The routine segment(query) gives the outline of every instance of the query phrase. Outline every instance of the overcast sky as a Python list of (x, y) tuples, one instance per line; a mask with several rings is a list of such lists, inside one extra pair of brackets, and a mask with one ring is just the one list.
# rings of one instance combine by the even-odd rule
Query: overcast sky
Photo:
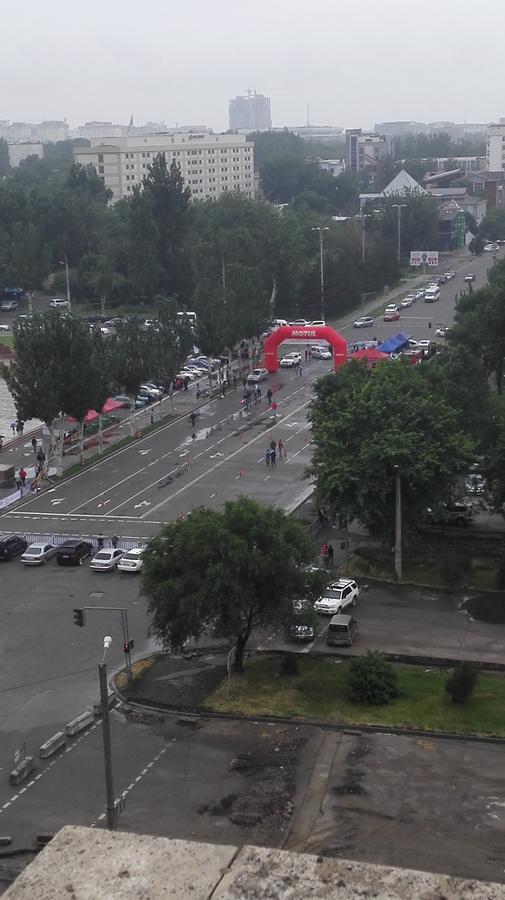
[(391, 0), (316, 0), (143, 0), (88, 0), (79, 4), (72, 0), (24, 0), (15, 4), (3, 0), (1, 16), (0, 119), (27, 121), (66, 118), (72, 126), (94, 119), (127, 123), (133, 113), (135, 125), (149, 120), (185, 124), (205, 124), (216, 129), (227, 128), (228, 99), (250, 87), (271, 97), (273, 125), (304, 125), (308, 103), (311, 123), (369, 127), (377, 121), (414, 119), (488, 122), (505, 115), (505, 1), (489, 0), (480, 5), (473, 0), (424, 0), (420, 3)]

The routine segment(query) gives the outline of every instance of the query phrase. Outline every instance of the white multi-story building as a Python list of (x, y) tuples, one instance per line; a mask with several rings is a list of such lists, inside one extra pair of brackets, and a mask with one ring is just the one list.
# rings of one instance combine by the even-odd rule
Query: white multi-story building
[(29, 142), (8, 143), (9, 162), (12, 167), (18, 167), (22, 161), (31, 156), (35, 156), (40, 159), (43, 159), (44, 155), (44, 148), (42, 143), (33, 141)]
[(505, 170), (505, 123), (500, 124), (492, 124), (488, 127), (487, 132), (486, 159), (486, 170), (492, 172), (500, 172)]
[(47, 143), (67, 140), (69, 135), (69, 125), (64, 121), (57, 120), (59, 121), (45, 121), (35, 126), (35, 130), (36, 136), (40, 142)]
[(91, 141), (100, 141), (121, 136), (123, 132), (121, 126), (115, 125), (111, 122), (92, 121), (80, 126), (77, 128), (79, 138), (87, 139)]
[(114, 203), (122, 198), (131, 196), (135, 186), (141, 185), (150, 165), (158, 154), (164, 154), (169, 167), (174, 160), (179, 166), (185, 183), (195, 199), (217, 198), (224, 192), (238, 190), (250, 197), (254, 197), (254, 144), (246, 140), (246, 135), (229, 134), (187, 133), (170, 132), (141, 136), (125, 136), (106, 144), (93, 142), (91, 148), (75, 148), (74, 161), (83, 165), (93, 165), (102, 181), (112, 191)]

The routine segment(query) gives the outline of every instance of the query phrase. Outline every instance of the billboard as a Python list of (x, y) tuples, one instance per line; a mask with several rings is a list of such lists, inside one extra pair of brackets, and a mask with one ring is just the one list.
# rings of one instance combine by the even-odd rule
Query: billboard
[(417, 267), (426, 266), (433, 267), (437, 267), (439, 262), (438, 255), (438, 251), (411, 251), (410, 256), (410, 267)]

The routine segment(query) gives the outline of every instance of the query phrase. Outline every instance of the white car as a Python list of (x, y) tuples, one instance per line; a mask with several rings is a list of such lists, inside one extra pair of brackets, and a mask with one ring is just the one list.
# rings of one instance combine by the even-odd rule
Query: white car
[(90, 568), (91, 568), (97, 571), (111, 571), (115, 569), (121, 559), (124, 555), (124, 551), (112, 547), (110, 548), (103, 548), (94, 555), (90, 563)]
[(444, 275), (447, 281), (454, 279), (456, 276), (456, 272), (451, 270), (452, 271), (445, 272)]
[(301, 327), (305, 327), (309, 325), (310, 323), (306, 320), (301, 318), (290, 322), (289, 323), (290, 326)]
[(359, 594), (359, 588), (356, 582), (353, 580), (341, 578), (336, 582), (329, 584), (326, 588), (323, 595), (315, 602), (314, 607), (317, 612), (322, 614), (329, 615), (339, 614), (346, 609), (355, 605)]
[(464, 277), (464, 281), (470, 283), (468, 282), (473, 282), (475, 279), (475, 274), (473, 273), (469, 273)]
[(247, 383), (258, 383), (267, 379), (268, 377), (268, 370), (264, 368), (256, 368), (251, 371), (247, 377)]
[(134, 572), (139, 572), (142, 568), (143, 563), (142, 558), (143, 549), (139, 547), (136, 547), (124, 553), (117, 566), (118, 571), (131, 573)]
[(10, 325), (3, 323), (4, 324), (0, 324), (0, 331), (1, 331), (5, 332), (10, 330)]
[(47, 561), (49, 559), (56, 555), (57, 547), (49, 543), (33, 543), (27, 547), (27, 548), (21, 556), (21, 561), (26, 565), (36, 565), (34, 566), (44, 565)]
[(328, 348), (323, 346), (312, 346), (310, 352), (312, 358), (316, 359), (320, 359), (327, 360), (332, 358), (332, 354)]
[(371, 327), (374, 325), (374, 320), (372, 317), (362, 316), (356, 320), (352, 323), (354, 328), (358, 328)]
[(416, 301), (420, 299), (423, 299), (425, 294), (425, 288), (420, 288), (415, 290), (414, 294), (415, 298)]
[(413, 294), (409, 294), (404, 298), (402, 299), (400, 303), (400, 307), (405, 308), (409, 307), (414, 303), (416, 298)]
[(280, 367), (293, 367), (299, 365), (301, 362), (301, 357), (300, 353), (296, 352), (292, 352), (284, 356), (280, 361)]
[(499, 248), (498, 244), (494, 243), (490, 243), (484, 246), (484, 251), (487, 252), (495, 252), (499, 251), (500, 248)]
[(191, 381), (195, 380), (197, 378), (201, 378), (205, 373), (203, 372), (199, 373), (194, 370), (186, 369), (182, 369), (178, 374), (177, 372), (176, 378), (180, 378), (184, 380), (187, 378)]
[(431, 349), (431, 341), (427, 339), (423, 339), (418, 342), (417, 350), (422, 350), (424, 354), (428, 354)]
[(309, 323), (310, 326), (326, 326), (326, 322), (323, 320), (314, 320)]
[(152, 383), (143, 383), (140, 387), (141, 392), (143, 390), (148, 392), (149, 394), (154, 396), (158, 398), (158, 399), (162, 397), (162, 392), (157, 386)]
[(49, 305), (52, 308), (58, 309), (59, 308), (68, 308), (69, 304), (69, 300), (65, 299), (54, 298), (50, 300)]
[(441, 337), (446, 337), (449, 332), (450, 332), (450, 327), (446, 325), (441, 325), (436, 329), (435, 334), (436, 336)]

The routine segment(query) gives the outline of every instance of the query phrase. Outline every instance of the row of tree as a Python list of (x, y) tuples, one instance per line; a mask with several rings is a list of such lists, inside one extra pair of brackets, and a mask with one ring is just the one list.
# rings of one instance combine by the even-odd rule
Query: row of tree
[(10, 366), (3, 366), (1, 373), (6, 380), (14, 400), (18, 417), (22, 420), (37, 418), (44, 422), (50, 433), (48, 464), (55, 461), (60, 467), (64, 427), (60, 421), (60, 441), (56, 440), (56, 425), (65, 415), (74, 418), (78, 424), (80, 457), (83, 461), (84, 420), (89, 410), (100, 411), (112, 391), (125, 391), (134, 397), (142, 383), (150, 378), (169, 386), (193, 342), (193, 336), (187, 324), (178, 320), (176, 304), (160, 298), (157, 327), (145, 329), (136, 317), (129, 317), (115, 334), (103, 336), (100, 330), (91, 330), (85, 319), (59, 315), (56, 311), (38, 315), (14, 325), (15, 357)]

